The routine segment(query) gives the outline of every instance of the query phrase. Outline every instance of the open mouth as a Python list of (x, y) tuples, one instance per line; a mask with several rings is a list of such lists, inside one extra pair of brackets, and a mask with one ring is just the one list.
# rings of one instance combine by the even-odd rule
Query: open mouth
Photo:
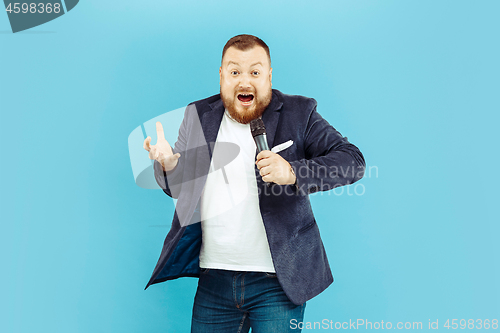
[(238, 94), (238, 99), (244, 104), (249, 104), (253, 101), (254, 97), (254, 95), (252, 94)]

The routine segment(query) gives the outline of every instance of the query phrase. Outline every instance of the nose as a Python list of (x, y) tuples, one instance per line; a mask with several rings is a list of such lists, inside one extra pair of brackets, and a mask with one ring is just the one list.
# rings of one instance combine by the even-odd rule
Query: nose
[(249, 78), (248, 74), (244, 73), (245, 74), (240, 75), (240, 79), (239, 86), (240, 90), (246, 90), (251, 88), (250, 82), (250, 78)]

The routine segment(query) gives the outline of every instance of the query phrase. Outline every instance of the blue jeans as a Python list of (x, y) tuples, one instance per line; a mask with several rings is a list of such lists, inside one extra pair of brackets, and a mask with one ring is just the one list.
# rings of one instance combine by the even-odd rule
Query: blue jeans
[(255, 272), (244, 272), (214, 269), (206, 269), (202, 268), (193, 307), (191, 333), (241, 333), (248, 332), (251, 327), (253, 333), (275, 333), (298, 332), (302, 330), (290, 328), (290, 320), (295, 319), (294, 323), (302, 322), (306, 303), (299, 305), (293, 304), (284, 293), (279, 283), (275, 273)]

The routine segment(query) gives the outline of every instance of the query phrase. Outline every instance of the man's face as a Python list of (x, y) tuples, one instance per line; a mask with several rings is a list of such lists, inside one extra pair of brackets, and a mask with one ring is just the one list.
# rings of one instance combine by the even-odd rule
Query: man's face
[(220, 77), (220, 90), (222, 101), (232, 118), (241, 123), (246, 124), (255, 119), (259, 118), (270, 103), (272, 95), (272, 71), (266, 51), (261, 46), (255, 46), (254, 48), (244, 51), (231, 47), (227, 50), (222, 60), (222, 64), (219, 71)]

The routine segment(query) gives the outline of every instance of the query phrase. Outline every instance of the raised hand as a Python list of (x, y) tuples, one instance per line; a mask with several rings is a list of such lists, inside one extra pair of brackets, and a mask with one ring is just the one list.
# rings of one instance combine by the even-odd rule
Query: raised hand
[(150, 145), (151, 137), (148, 136), (145, 140), (143, 146), (145, 150), (149, 152), (149, 158), (153, 160), (157, 160), (162, 165), (164, 170), (169, 171), (173, 170), (177, 165), (180, 154), (173, 154), (171, 147), (165, 138), (163, 128), (161, 122), (156, 122), (157, 140), (156, 145)]

